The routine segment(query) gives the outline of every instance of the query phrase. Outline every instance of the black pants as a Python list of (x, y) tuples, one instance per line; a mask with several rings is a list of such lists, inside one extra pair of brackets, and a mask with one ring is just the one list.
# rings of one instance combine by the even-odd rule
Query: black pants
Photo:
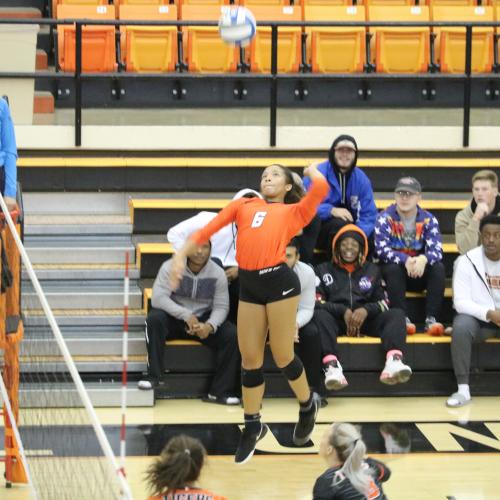
[(408, 311), (405, 296), (406, 291), (420, 291), (427, 290), (425, 307), (426, 317), (431, 316), (438, 318), (440, 316), (445, 286), (445, 269), (442, 262), (437, 262), (432, 265), (427, 264), (423, 275), (419, 278), (409, 278), (404, 264), (382, 264), (382, 275), (386, 283), (387, 294), (390, 302), (391, 308), (401, 308), (408, 316)]
[[(406, 346), (406, 325), (404, 312), (400, 309), (390, 309), (379, 314), (373, 318), (365, 320), (361, 328), (361, 334), (369, 336), (380, 337), (382, 341), (382, 346), (385, 352), (395, 349), (405, 352)], [(320, 333), (322, 357), (328, 354), (338, 355), (337, 342), (337, 336), (346, 334), (346, 326), (344, 320), (335, 318), (331, 313), (323, 309), (317, 309), (314, 313), (314, 320)]]
[[(153, 308), (149, 311), (146, 321), (146, 337), (148, 353), (148, 374), (152, 379), (160, 380), (165, 370), (164, 359), (165, 340), (182, 339), (197, 340), (206, 346), (215, 351), (216, 361), (215, 374), (208, 393), (217, 396), (235, 395), (239, 393), (239, 373), (241, 362), (237, 344), (236, 327), (231, 323), (227, 321), (220, 325), (216, 332), (205, 339), (200, 339), (187, 334), (185, 330), (186, 323), (169, 315), (163, 310)], [(200, 321), (208, 319), (204, 316)], [(192, 371), (197, 371), (195, 366)]]
[(295, 353), (297, 354), (302, 361), (310, 387), (316, 391), (316, 392), (322, 388), (321, 377), (321, 344), (319, 332), (316, 324), (311, 319), (311, 321), (299, 329), (299, 342), (294, 344)]
[[(311, 222), (310, 225), (305, 228), (301, 237), (301, 260), (307, 263), (313, 264), (313, 253), (315, 248), (326, 252), (326, 258), (321, 260), (326, 260), (330, 261), (332, 257), (332, 242), (337, 233), (345, 226), (352, 223), (342, 219), (333, 217), (325, 221), (321, 221), (317, 215)], [(368, 255), (372, 256), (374, 248), (373, 232), (368, 238)]]

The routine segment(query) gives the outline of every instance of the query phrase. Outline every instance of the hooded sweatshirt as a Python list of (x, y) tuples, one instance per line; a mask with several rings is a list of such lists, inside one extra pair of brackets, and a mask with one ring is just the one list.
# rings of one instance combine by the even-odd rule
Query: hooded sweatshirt
[[(211, 237), (212, 250), (211, 257), (219, 259), (224, 267), (233, 267), (238, 265), (236, 261), (236, 238), (237, 230), (236, 225), (233, 223), (225, 226)], [(216, 212), (201, 211), (196, 215), (179, 223), (171, 228), (167, 234), (167, 238), (176, 252), (180, 250), (189, 236), (206, 225), (217, 216)], [(249, 193), (253, 193), (257, 197), (262, 198), (261, 194), (251, 189), (242, 189), (236, 193), (232, 199), (237, 200)]]
[(17, 170), (16, 166), (17, 152), (16, 142), (13, 123), (11, 117), (9, 107), (5, 99), (0, 98), (0, 164), (3, 168), (3, 186), (0, 186), (3, 195), (12, 198), (16, 198), (17, 182)]
[[(322, 221), (329, 221), (332, 217), (331, 212), (332, 208), (346, 208), (351, 213), (354, 222), (368, 237), (373, 233), (377, 211), (374, 200), (371, 182), (364, 172), (356, 166), (358, 154), (356, 140), (348, 135), (341, 135), (334, 140), (329, 151), (329, 159), (318, 166), (319, 171), (324, 175), (328, 182), (330, 188), (329, 192), (320, 205), (317, 212)], [(356, 148), (355, 158), (349, 171), (345, 174), (341, 173), (335, 161), (335, 149), (338, 143), (343, 140), (347, 140), (353, 143)], [(311, 182), (309, 178), (304, 178), (304, 186), (309, 191)]]
[[(355, 225), (350, 224), (343, 227), (334, 238), (332, 244), (332, 261), (323, 263), (316, 267), (317, 285), (316, 291), (318, 300), (316, 307), (328, 310), (336, 319), (342, 319), (347, 309), (354, 310), (363, 306), (367, 311), (370, 320), (382, 312), (388, 310), (388, 306), (382, 285), (380, 271), (377, 265), (366, 261), (368, 246), (366, 235)], [(340, 243), (347, 233), (352, 231), (359, 234), (362, 242), (359, 261), (354, 264), (345, 264), (340, 257), (339, 248)]]

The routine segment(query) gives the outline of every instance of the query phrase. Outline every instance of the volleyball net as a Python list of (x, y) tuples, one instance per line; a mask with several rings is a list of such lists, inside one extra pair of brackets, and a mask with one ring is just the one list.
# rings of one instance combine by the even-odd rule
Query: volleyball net
[[(4, 445), (5, 478), (8, 486), (14, 483), (30, 483), (32, 497), (40, 499), (128, 499), (132, 497), (123, 469), (119, 466), (109, 441), (98, 418), (49, 304), (40, 284), (20, 237), (20, 226), (17, 213), (9, 214), (4, 199), (0, 194), (0, 207), (4, 214), (0, 222), (1, 268), (0, 319), (0, 360), (2, 371), (1, 389), (4, 421), (2, 441)], [(26, 487), (26, 499), (30, 496)]]

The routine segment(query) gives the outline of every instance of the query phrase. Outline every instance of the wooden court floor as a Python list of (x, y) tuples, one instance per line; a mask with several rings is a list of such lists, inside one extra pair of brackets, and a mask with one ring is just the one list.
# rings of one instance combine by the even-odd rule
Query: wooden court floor
[[(392, 469), (392, 478), (383, 486), (389, 499), (420, 500), (487, 500), (500, 499), (500, 397), (477, 397), (472, 404), (460, 409), (446, 409), (443, 397), (423, 398), (335, 398), (329, 399), (329, 405), (321, 410), (310, 448), (294, 448), (290, 446), (289, 437), (297, 412), (297, 404), (291, 399), (268, 399), (264, 400), (263, 417), (273, 431), (260, 443), (257, 454), (244, 466), (235, 466), (232, 457), (242, 417), (242, 409), (213, 405), (194, 400), (161, 400), (152, 408), (130, 408), (127, 417), (128, 448), (127, 473), (135, 499), (146, 499), (147, 493), (143, 479), (144, 471), (168, 436), (181, 432), (201, 437), (210, 453), (200, 484), (233, 500), (291, 499), (310, 499), (314, 480), (325, 468), (317, 453), (317, 443), (325, 428), (333, 421), (347, 421), (359, 424), (372, 456), (384, 461)], [(108, 433), (120, 420), (118, 409), (99, 409), (98, 414)], [(10, 490), (0, 489), (0, 500), (29, 499), (26, 487), (16, 486)]]

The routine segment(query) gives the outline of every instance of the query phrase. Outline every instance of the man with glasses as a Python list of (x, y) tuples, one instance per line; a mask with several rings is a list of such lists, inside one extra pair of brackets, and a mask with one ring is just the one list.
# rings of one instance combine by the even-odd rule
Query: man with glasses
[[(374, 200), (371, 182), (365, 173), (357, 165), (358, 149), (355, 139), (348, 135), (341, 135), (334, 140), (329, 152), (328, 160), (320, 164), (318, 168), (328, 181), (330, 187), (330, 191), (318, 208), (318, 220), (315, 231), (310, 231), (302, 237), (302, 244), (305, 252), (316, 247), (326, 251), (328, 260), (331, 260), (331, 244), (334, 237), (342, 227), (348, 224), (355, 224), (364, 232), (368, 239), (370, 244), (373, 238), (372, 234), (374, 229), (377, 211)], [(309, 189), (311, 183), (309, 178), (304, 178), (304, 188)]]
[(445, 271), (443, 263), (441, 235), (438, 221), (433, 215), (419, 206), (421, 199), (421, 186), (418, 180), (412, 177), (402, 177), (397, 183), (395, 190), (395, 202), (378, 215), (375, 227), (375, 251), (381, 262), (382, 275), (386, 283), (388, 295), (391, 307), (401, 308), (406, 312), (407, 334), (413, 334), (416, 330), (415, 324), (409, 319), (405, 295), (406, 291), (427, 291), (425, 308), (426, 314), (425, 331), (431, 335), (442, 335), (444, 331), (443, 325), (436, 320), (440, 314), (445, 284)]

